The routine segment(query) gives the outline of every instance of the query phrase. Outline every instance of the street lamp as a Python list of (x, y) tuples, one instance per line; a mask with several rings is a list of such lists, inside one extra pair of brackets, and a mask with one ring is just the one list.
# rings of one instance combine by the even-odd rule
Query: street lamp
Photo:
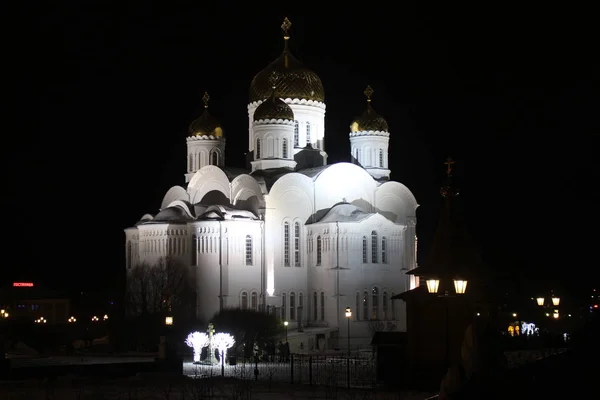
[(348, 357), (350, 357), (350, 319), (352, 315), (351, 309), (350, 307), (346, 307), (345, 312), (345, 316), (347, 319), (347, 323), (348, 329), (347, 333), (348, 351)]
[(550, 299), (552, 300), (552, 304), (555, 306), (559, 306), (560, 302), (560, 298), (555, 296), (554, 296)]
[(288, 326), (289, 322), (288, 321), (284, 321), (285, 333), (285, 338), (287, 344), (288, 341)]
[(539, 297), (535, 300), (537, 301), (537, 305), (541, 307), (545, 305), (544, 304), (545, 298), (543, 297)]
[[(449, 314), (448, 305), (445, 301), (445, 356), (446, 366), (450, 365), (449, 364)], [(463, 279), (453, 279), (454, 286), (456, 295), (460, 296), (465, 294), (467, 286), (467, 280)], [(427, 287), (428, 293), (433, 294), (437, 294), (439, 289), (440, 281), (438, 278), (430, 278), (425, 281)], [(443, 299), (447, 299), (451, 297), (457, 297), (449, 294), (447, 289), (443, 295), (437, 295)]]
[(165, 325), (168, 326), (172, 326), (173, 324), (173, 317), (171, 316), (166, 316), (165, 319)]

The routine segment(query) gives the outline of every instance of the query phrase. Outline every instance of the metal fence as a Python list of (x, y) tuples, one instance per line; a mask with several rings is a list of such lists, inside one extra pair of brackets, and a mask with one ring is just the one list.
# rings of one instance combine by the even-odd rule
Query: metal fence
[(296, 354), (292, 354), (287, 361), (262, 361), (256, 362), (242, 361), (242, 363), (210, 365), (195, 364), (189, 361), (184, 362), (184, 375), (200, 378), (207, 378), (217, 376), (232, 377), (242, 379), (267, 380), (300, 384), (321, 385), (351, 388), (368, 388), (376, 386), (376, 362), (372, 356), (352, 357)]

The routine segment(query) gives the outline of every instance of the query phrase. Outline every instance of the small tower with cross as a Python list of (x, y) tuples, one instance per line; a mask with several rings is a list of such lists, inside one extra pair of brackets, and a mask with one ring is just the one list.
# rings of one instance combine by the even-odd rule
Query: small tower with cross
[(375, 91), (369, 84), (363, 92), (366, 98), (366, 107), (362, 114), (353, 119), (350, 125), (350, 137), (351, 159), (353, 163), (362, 167), (375, 179), (382, 181), (389, 180), (390, 174), (388, 159), (389, 140), (390, 136), (387, 121), (375, 111), (372, 105), (372, 99)]
[(215, 331), (214, 326), (211, 322), (210, 324), (209, 322), (207, 332), (209, 340), (208, 343), (207, 355), (206, 362), (207, 364), (214, 365), (218, 364), (218, 361), (215, 356), (214, 335)]
[(192, 122), (189, 127), (187, 141), (187, 165), (186, 182), (190, 181), (192, 177), (198, 170), (207, 165), (211, 165), (223, 167), (225, 163), (225, 148), (226, 142), (223, 129), (219, 121), (209, 113), (209, 102), (211, 98), (206, 90), (201, 99), (204, 110), (201, 116)]

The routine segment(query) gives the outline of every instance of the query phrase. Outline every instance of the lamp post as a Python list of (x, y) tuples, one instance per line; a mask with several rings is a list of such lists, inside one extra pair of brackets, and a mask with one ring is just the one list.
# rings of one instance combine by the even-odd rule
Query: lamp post
[(285, 339), (287, 343), (288, 341), (288, 326), (289, 322), (288, 321), (284, 321), (285, 333)]
[[(442, 296), (438, 294), (438, 297), (444, 299), (445, 313), (445, 359), (446, 367), (448, 367), (450, 358), (449, 354), (449, 314), (448, 305), (446, 300), (452, 297), (456, 297), (455, 295), (451, 295), (447, 289)], [(459, 296), (465, 294), (467, 286), (467, 280), (458, 278), (453, 280), (455, 290), (455, 294)], [(439, 289), (440, 281), (438, 278), (431, 278), (426, 280), (427, 291), (431, 294), (437, 294)]]
[(351, 309), (350, 307), (346, 307), (345, 312), (345, 316), (347, 319), (347, 337), (348, 353), (348, 357), (350, 357), (350, 321), (352, 314)]

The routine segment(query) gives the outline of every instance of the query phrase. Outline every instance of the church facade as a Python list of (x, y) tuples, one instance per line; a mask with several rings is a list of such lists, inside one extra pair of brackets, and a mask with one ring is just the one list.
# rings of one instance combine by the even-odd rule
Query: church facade
[(415, 284), (406, 272), (416, 267), (416, 200), (408, 188), (390, 178), (388, 163), (389, 128), (385, 119), (375, 112), (371, 104), (372, 89), (365, 90), (367, 101), (365, 111), (350, 123), (351, 162), (328, 165), (325, 144), (325, 99), (323, 86), (318, 76), (295, 59), (288, 49), (288, 19), (283, 23), (284, 49), (279, 57), (256, 75), (251, 83), (248, 107), (249, 129), (248, 171), (228, 168), (224, 159), (226, 139), (220, 122), (208, 112), (209, 96), (204, 94), (205, 112), (190, 125), (187, 141), (187, 171), (184, 186), (175, 186), (168, 190), (156, 215), (145, 214), (135, 226), (125, 229), (127, 270), (142, 262), (152, 264), (162, 257), (172, 257), (191, 267), (197, 295), (196, 314), (205, 321), (224, 308), (254, 309), (274, 313), (289, 324), (290, 337), (299, 338), (308, 350), (325, 347), (346, 347), (348, 330), (345, 308), (351, 308), (350, 331), (352, 347), (369, 344), (374, 329), (406, 331), (405, 303), (390, 300), (392, 296), (411, 289)]

